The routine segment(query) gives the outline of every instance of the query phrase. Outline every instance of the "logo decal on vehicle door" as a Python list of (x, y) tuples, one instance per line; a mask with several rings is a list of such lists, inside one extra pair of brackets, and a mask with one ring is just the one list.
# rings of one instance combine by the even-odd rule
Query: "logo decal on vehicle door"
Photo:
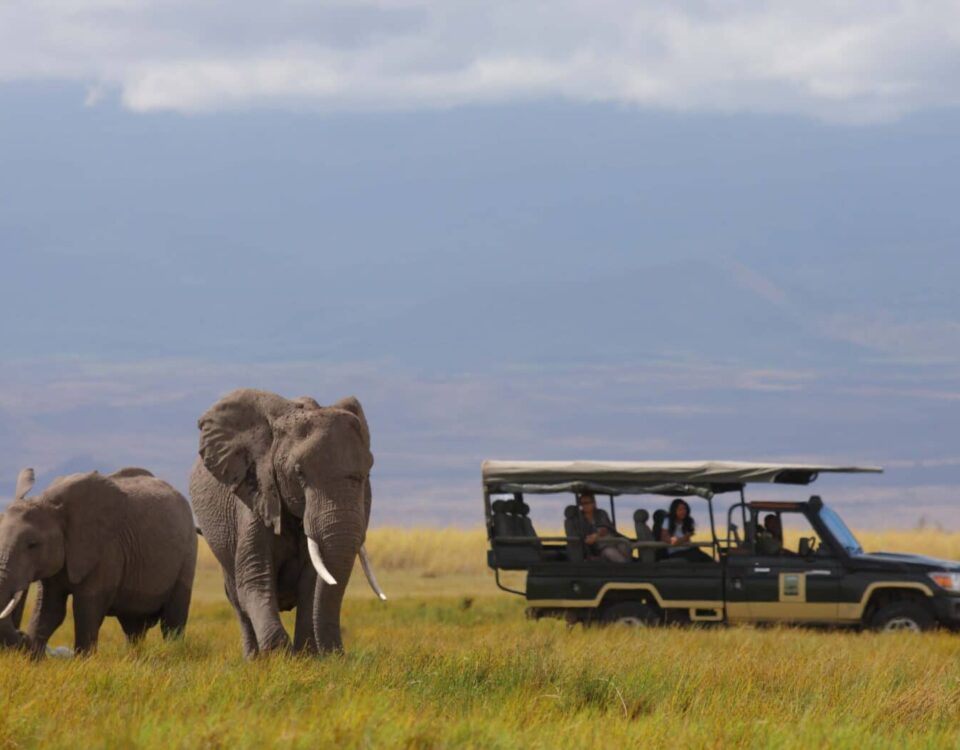
[(806, 582), (804, 573), (788, 572), (786, 573), (781, 573), (779, 577), (779, 601), (784, 602), (806, 602)]

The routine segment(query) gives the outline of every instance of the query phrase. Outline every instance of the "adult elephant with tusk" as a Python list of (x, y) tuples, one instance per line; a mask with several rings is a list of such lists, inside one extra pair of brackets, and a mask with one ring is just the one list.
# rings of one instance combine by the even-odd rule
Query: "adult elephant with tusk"
[(223, 570), (226, 594), (238, 616), (245, 656), (250, 656), (291, 646), (278, 612), (296, 608), (293, 650), (299, 652), (342, 652), (340, 613), (343, 594), (358, 555), (372, 589), (382, 599), (386, 598), (377, 584), (363, 547), (371, 508), (370, 470), (373, 464), (368, 426), (360, 402), (350, 396), (327, 408), (308, 398), (290, 400), (266, 391), (243, 389), (229, 393), (200, 417), (199, 458), (191, 473), (190, 492), (197, 523)]

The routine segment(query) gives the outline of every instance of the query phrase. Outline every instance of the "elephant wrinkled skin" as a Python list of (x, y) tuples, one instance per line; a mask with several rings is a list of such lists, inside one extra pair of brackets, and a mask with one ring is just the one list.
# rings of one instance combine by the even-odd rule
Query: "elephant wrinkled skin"
[(129, 640), (136, 641), (158, 621), (165, 637), (180, 635), (186, 625), (197, 555), (196, 531), (188, 504), (176, 490), (143, 469), (130, 468), (106, 475), (93, 472), (57, 478), (43, 494), (27, 499), (33, 476), (18, 484), (17, 497), (0, 519), (0, 604), (5, 605), (0, 620), (22, 607), (22, 595), (32, 581), (39, 581), (38, 598), (26, 633), (33, 654), (43, 655), (48, 640), (65, 617), (67, 598), (72, 595), (76, 651), (81, 654), (95, 649), (101, 624), (105, 616), (116, 616)]
[[(293, 651), (305, 652), (343, 651), (339, 609), (357, 554), (369, 570), (363, 547), (371, 508), (370, 473), (373, 463), (368, 426), (360, 402), (351, 397), (324, 408), (308, 397), (292, 400), (264, 391), (240, 389), (225, 396), (200, 417), (199, 457), (191, 473), (190, 494), (198, 524), (223, 570), (226, 594), (240, 621), (244, 654), (248, 657), (292, 646), (278, 612), (296, 608)], [(370, 584), (384, 598), (369, 571)]]

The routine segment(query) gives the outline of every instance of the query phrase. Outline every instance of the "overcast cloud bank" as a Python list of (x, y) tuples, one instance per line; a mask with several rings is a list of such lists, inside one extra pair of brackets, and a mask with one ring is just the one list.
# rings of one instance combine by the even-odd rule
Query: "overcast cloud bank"
[(0, 80), (59, 79), (86, 83), (90, 105), (117, 91), (126, 107), (139, 112), (166, 110), (193, 112), (264, 106), (307, 107), (325, 110), (414, 109), (542, 98), (611, 102), (680, 111), (796, 113), (834, 121), (865, 122), (889, 119), (922, 109), (955, 106), (960, 100), (960, 6), (948, 0), (885, 0), (881, 2), (760, 2), (565, 0), (547, 3), (519, 3), (506, 0), (390, 0), (324, 3), (187, 0), (10, 0), (0, 5)]

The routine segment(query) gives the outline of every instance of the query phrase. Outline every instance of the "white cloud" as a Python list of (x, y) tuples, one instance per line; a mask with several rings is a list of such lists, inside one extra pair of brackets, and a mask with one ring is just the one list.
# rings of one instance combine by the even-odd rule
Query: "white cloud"
[(85, 83), (93, 93), (116, 88), (126, 106), (137, 111), (170, 110), (192, 112), (256, 106), (315, 107), (323, 110), (444, 107), (467, 103), (543, 98), (616, 102), (671, 110), (785, 112), (853, 122), (890, 118), (923, 108), (957, 105), (960, 93), (956, 72), (960, 58), (960, 6), (949, 0), (880, 0), (876, 2), (699, 1), (555, 0), (551, 3), (498, 0), (376, 0), (316, 4), (287, 0), (266, 4), (242, 0), (230, 4), (209, 0), (9, 0), (0, 6), (0, 79), (69, 79)]

